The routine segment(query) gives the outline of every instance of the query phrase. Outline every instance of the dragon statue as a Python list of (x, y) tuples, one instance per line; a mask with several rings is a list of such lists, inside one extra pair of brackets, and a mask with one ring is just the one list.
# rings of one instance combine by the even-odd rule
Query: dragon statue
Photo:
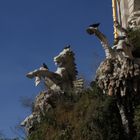
[(58, 96), (62, 93), (67, 93), (73, 91), (76, 93), (77, 93), (81, 92), (84, 86), (84, 82), (82, 78), (79, 78), (78, 80), (77, 76), (78, 72), (76, 67), (74, 53), (71, 49), (70, 46), (68, 46), (63, 49), (63, 50), (58, 56), (54, 57), (54, 61), (55, 63), (58, 67), (56, 71), (57, 72), (54, 72), (50, 71), (45, 63), (43, 63), (43, 64), (40, 68), (33, 71), (29, 72), (26, 76), (31, 79), (35, 78), (35, 85), (37, 86), (43, 80), (45, 84), (45, 86), (47, 90), (42, 91), (36, 98), (34, 104), (33, 109), (33, 113), (24, 120), (21, 124), (21, 125), (25, 127), (28, 133), (30, 133), (33, 129), (35, 127), (36, 123), (40, 122), (40, 117), (41, 115), (45, 115), (45, 112), (51, 107), (53, 107), (53, 103), (49, 100)]
[[(107, 39), (105, 35), (101, 32), (100, 31), (96, 25), (97, 24), (90, 25), (87, 30), (87, 31), (90, 35), (94, 35), (98, 37), (101, 42), (103, 48), (105, 52), (106, 58), (104, 62), (102, 63), (101, 64), (97, 71), (96, 78), (99, 83), (99, 84), (104, 90), (104, 92), (107, 92), (108, 90), (108, 94), (111, 95), (116, 94), (117, 90), (116, 92), (112, 92), (112, 90), (115, 90), (114, 86), (113, 89), (109, 90), (111, 86), (108, 87), (107, 83), (107, 81), (103, 84), (101, 83), (105, 80), (100, 80), (106, 78), (106, 75), (105, 74), (114, 74), (111, 76), (117, 77), (117, 74), (119, 74), (119, 79), (122, 79), (123, 77), (127, 77), (127, 75), (133, 76), (133, 73), (135, 76), (139, 75), (139, 71), (140, 59), (132, 55), (135, 48), (133, 46), (129, 41), (127, 35), (127, 30), (124, 29), (120, 27), (121, 26), (117, 23), (115, 23), (115, 24), (119, 31), (120, 30), (124, 32), (124, 36), (119, 36), (115, 43), (116, 44), (112, 47), (110, 47), (110, 46)], [(126, 93), (122, 91), (121, 92), (121, 96), (125, 95)], [(100, 74), (104, 74), (105, 76), (105, 77), (101, 76), (100, 75)], [(132, 64), (130, 63), (133, 63), (133, 67), (128, 67), (132, 65)], [(114, 83), (114, 85), (118, 85), (118, 83)], [(118, 72), (116, 75), (116, 71), (118, 71)], [(137, 88), (133, 89), (136, 90), (136, 89)], [(127, 69), (126, 67), (127, 65)]]
[(67, 47), (65, 47), (61, 53), (58, 56), (54, 57), (54, 61), (55, 63), (58, 67), (56, 71), (56, 72), (49, 71), (48, 67), (43, 65), (43, 66), (38, 69), (28, 73), (26, 76), (29, 78), (35, 78), (35, 84), (38, 85), (42, 79), (43, 80), (44, 80), (46, 86), (49, 90), (58, 91), (64, 92), (72, 89), (76, 89), (78, 86), (79, 85), (81, 89), (83, 82), (82, 78), (77, 80), (77, 75), (78, 73), (76, 67), (74, 55), (73, 51), (71, 51), (70, 46)]
[(115, 44), (111, 48), (106, 37), (98, 28), (99, 24), (94, 24), (89, 26), (87, 29), (88, 34), (97, 36), (99, 39), (105, 52), (105, 56), (106, 56), (105, 60), (102, 62), (97, 70), (96, 75), (96, 80), (99, 86), (103, 91), (103, 93), (112, 96), (116, 97), (117, 101), (117, 105), (119, 109), (121, 118), (122, 118), (122, 123), (124, 127), (124, 130), (128, 133), (130, 137), (134, 135), (132, 119), (133, 117), (133, 110), (135, 106), (134, 107), (133, 99), (139, 96), (140, 90), (139, 84), (140, 80), (140, 58), (136, 57), (133, 55), (133, 51), (135, 51), (133, 44), (129, 41), (128, 36), (128, 31), (120, 26), (117, 21), (116, 23), (114, 23), (117, 29), (122, 32), (123, 36), (119, 36), (116, 41), (115, 39)]
[[(133, 59), (132, 52), (133, 46), (129, 44), (126, 36), (125, 36), (127, 31), (120, 26), (118, 22), (115, 23), (115, 24), (118, 29), (119, 30), (123, 31), (125, 35), (123, 36), (118, 37), (118, 38), (115, 43), (116, 45), (113, 46), (113, 48), (111, 48), (111, 45), (110, 45), (108, 40), (106, 36), (100, 31), (98, 27), (100, 25), (98, 24), (93, 24), (89, 26), (87, 30), (88, 34), (97, 36), (97, 37), (100, 41), (105, 52), (106, 59), (110, 59), (114, 58), (114, 59), (116, 58), (121, 59), (122, 57), (126, 57), (132, 59)], [(120, 52), (118, 51), (121, 50)]]

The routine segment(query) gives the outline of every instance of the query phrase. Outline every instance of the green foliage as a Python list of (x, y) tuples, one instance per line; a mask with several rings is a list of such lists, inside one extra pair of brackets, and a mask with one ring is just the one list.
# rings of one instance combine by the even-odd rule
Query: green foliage
[(81, 94), (80, 95), (76, 95), (73, 93), (66, 94), (60, 97), (59, 96), (59, 100), (55, 101), (55, 108), (50, 109), (42, 119), (41, 124), (38, 125), (36, 129), (28, 138), (28, 140), (124, 140), (123, 131), (121, 122), (117, 106), (116, 105), (115, 99), (106, 96), (101, 93), (101, 92), (95, 84), (92, 88), (85, 91)]
[(134, 123), (134, 124), (136, 128), (136, 136), (135, 140), (140, 140), (140, 106), (139, 104), (135, 110)]

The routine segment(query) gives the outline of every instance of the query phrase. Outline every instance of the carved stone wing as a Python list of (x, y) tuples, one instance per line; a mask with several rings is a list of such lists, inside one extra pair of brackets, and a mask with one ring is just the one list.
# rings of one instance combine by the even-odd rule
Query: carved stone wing
[(36, 77), (41, 77), (39, 78), (43, 77), (43, 78), (47, 77), (51, 79), (51, 80), (57, 84), (58, 84), (62, 81), (62, 77), (58, 74), (50, 71), (46, 69), (40, 69), (38, 70), (37, 70), (30, 72), (26, 75), (28, 78), (32, 79)]

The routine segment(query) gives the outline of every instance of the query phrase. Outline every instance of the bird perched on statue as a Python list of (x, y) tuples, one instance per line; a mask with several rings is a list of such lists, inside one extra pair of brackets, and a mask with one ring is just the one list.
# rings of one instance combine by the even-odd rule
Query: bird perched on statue
[(48, 67), (44, 62), (42, 65), (43, 68), (48, 69)]
[(101, 23), (96, 23), (89, 25), (89, 26), (87, 30), (87, 31), (90, 35), (95, 33), (93, 32), (96, 30), (97, 30), (100, 24)]
[(94, 23), (96, 24), (92, 24), (88, 27), (98, 28), (100, 24), (101, 23)]

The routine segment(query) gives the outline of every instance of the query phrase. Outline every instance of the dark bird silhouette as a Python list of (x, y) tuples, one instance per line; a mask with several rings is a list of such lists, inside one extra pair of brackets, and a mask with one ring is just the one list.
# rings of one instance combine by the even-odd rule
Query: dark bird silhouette
[(101, 23), (96, 23), (91, 25), (88, 27), (98, 28), (98, 27), (100, 24)]
[(48, 69), (48, 66), (44, 63), (42, 64), (43, 68)]

